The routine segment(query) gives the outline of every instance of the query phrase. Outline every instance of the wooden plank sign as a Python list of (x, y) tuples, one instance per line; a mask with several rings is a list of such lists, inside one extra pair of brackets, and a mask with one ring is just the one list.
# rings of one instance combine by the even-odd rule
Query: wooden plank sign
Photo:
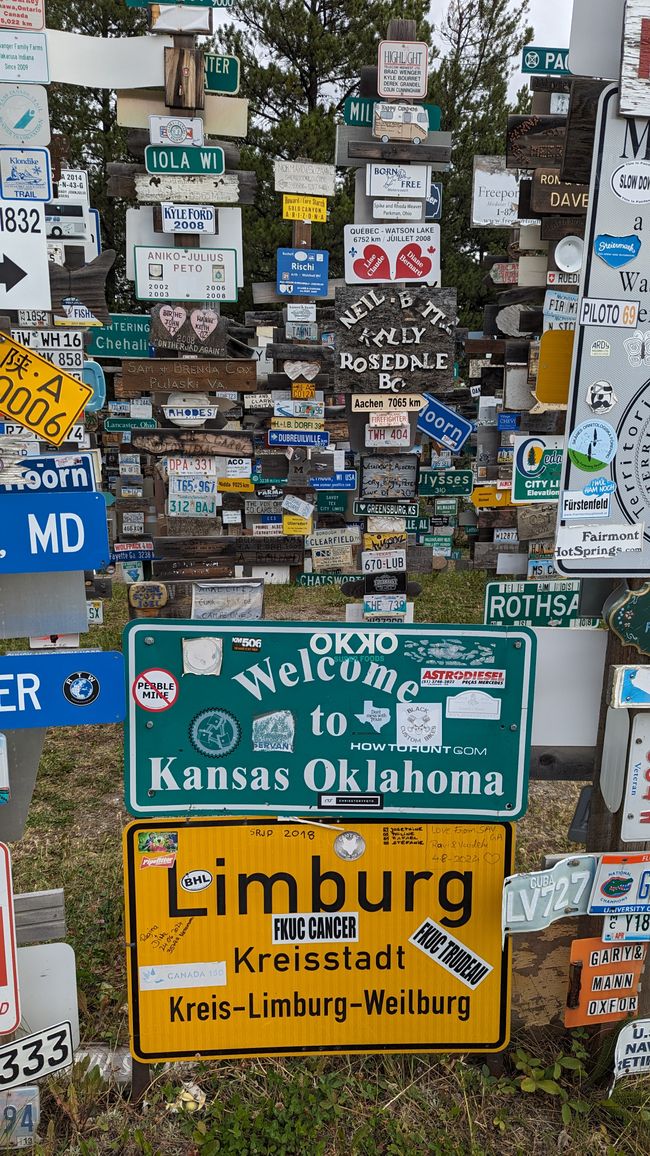
[(116, 254), (114, 250), (109, 249), (81, 268), (71, 269), (53, 263), (49, 264), (49, 274), (53, 319), (55, 325), (81, 327), (110, 325), (110, 317), (106, 300), (106, 279), (114, 263)]
[(623, 33), (623, 49), (619, 98), (619, 114), (629, 116), (650, 116), (650, 0), (626, 0)]
[(564, 154), (560, 170), (560, 176), (563, 181), (589, 183), (594, 147), (596, 119), (599, 97), (607, 82), (589, 77), (578, 77), (572, 80), (568, 117), (566, 129)]
[(435, 390), (453, 385), (454, 337), (456, 319), (456, 290), (418, 285), (399, 290), (383, 286), (336, 288), (336, 389), (340, 392), (360, 394), (380, 391), (389, 394), (418, 392), (423, 389)]
[(588, 184), (575, 184), (561, 181), (558, 169), (550, 168), (537, 168), (533, 175), (531, 194), (531, 207), (535, 213), (548, 214), (548, 213), (586, 215), (588, 207), (588, 199), (589, 189)]
[(247, 393), (253, 392), (257, 389), (256, 362), (248, 359), (215, 359), (189, 360), (151, 359), (125, 359), (122, 364), (122, 375), (116, 379), (115, 392), (118, 398), (138, 397), (142, 393), (167, 393), (176, 391), (191, 392), (212, 392), (235, 391)]
[(235, 431), (207, 431), (170, 428), (147, 430), (132, 430), (130, 443), (134, 450), (148, 453), (155, 456), (176, 455), (203, 456), (207, 455), (238, 456), (251, 454), (253, 438), (252, 434)]
[(164, 201), (171, 201), (181, 203), (236, 204), (239, 200), (239, 180), (237, 174), (229, 174), (209, 176), (184, 176), (140, 173), (134, 176), (136, 197), (140, 203), (160, 203)]
[(169, 108), (180, 109), (203, 109), (205, 100), (204, 89), (204, 72), (203, 51), (198, 48), (186, 48), (166, 47), (164, 57), (165, 83), (165, 103)]
[[(205, 135), (245, 138), (247, 134), (248, 122), (248, 99), (210, 95), (205, 98), (203, 116)], [(169, 115), (169, 108), (164, 104), (162, 89), (146, 89), (122, 90), (117, 93), (117, 121), (120, 126), (149, 129), (149, 115)]]
[(227, 335), (228, 323), (226, 318), (221, 318), (218, 305), (214, 303), (205, 303), (187, 307), (187, 303), (170, 302), (152, 307), (151, 313), (150, 342), (156, 349), (168, 349), (180, 352), (218, 357), (225, 357), (227, 350)]
[(534, 169), (542, 165), (559, 167), (563, 157), (566, 118), (561, 116), (541, 115), (510, 115), (508, 119), (506, 160), (508, 168)]

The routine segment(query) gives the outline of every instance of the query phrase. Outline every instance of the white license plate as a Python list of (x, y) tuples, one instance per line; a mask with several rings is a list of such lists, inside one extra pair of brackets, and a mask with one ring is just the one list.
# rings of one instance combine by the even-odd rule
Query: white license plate
[(621, 915), (609, 915), (605, 917), (602, 936), (603, 942), (650, 942), (650, 912)]
[(16, 1088), (11, 1091), (0, 1091), (0, 1147), (32, 1148), (36, 1139), (36, 1131), (40, 1118), (40, 1092), (37, 1086)]
[[(19, 1038), (0, 1047), (0, 1093), (5, 1094), (7, 1090), (34, 1080), (50, 1075), (73, 1062), (73, 1048), (70, 1022), (65, 1021), (41, 1032)], [(0, 1105), (0, 1121), (2, 1118), (1, 1103)]]

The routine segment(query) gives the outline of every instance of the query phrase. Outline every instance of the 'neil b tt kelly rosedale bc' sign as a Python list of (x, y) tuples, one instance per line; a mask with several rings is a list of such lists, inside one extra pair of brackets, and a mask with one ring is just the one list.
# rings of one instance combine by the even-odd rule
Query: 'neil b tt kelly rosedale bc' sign
[(377, 814), (475, 820), (516, 819), (526, 812), (535, 637), (527, 628), (443, 626), (367, 626), (351, 629), (341, 625), (251, 622), (228, 624), (149, 620), (129, 623), (125, 633), (129, 706), (125, 772), (127, 808), (136, 816), (184, 816), (192, 814)]

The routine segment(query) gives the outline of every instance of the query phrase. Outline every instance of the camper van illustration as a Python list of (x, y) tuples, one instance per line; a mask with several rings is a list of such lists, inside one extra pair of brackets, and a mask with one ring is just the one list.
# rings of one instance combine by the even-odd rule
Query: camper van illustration
[(423, 143), (427, 137), (429, 125), (427, 110), (422, 106), (379, 102), (374, 106), (373, 125), (373, 135), (380, 138), (383, 143), (391, 141), (405, 141), (417, 144)]

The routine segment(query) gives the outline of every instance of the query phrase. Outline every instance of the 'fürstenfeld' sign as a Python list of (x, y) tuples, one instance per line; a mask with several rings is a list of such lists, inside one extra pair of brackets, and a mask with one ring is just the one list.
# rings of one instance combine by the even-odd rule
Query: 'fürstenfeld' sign
[[(135, 815), (343, 813), (481, 819), (516, 818), (525, 812), (535, 637), (524, 628), (513, 631), (487, 627), (345, 627), (328, 624), (259, 623), (213, 624), (182, 621), (159, 623), (132, 621), (126, 629), (129, 712), (125, 770), (127, 808)], [(241, 643), (242, 637), (260, 640), (256, 649)]]

